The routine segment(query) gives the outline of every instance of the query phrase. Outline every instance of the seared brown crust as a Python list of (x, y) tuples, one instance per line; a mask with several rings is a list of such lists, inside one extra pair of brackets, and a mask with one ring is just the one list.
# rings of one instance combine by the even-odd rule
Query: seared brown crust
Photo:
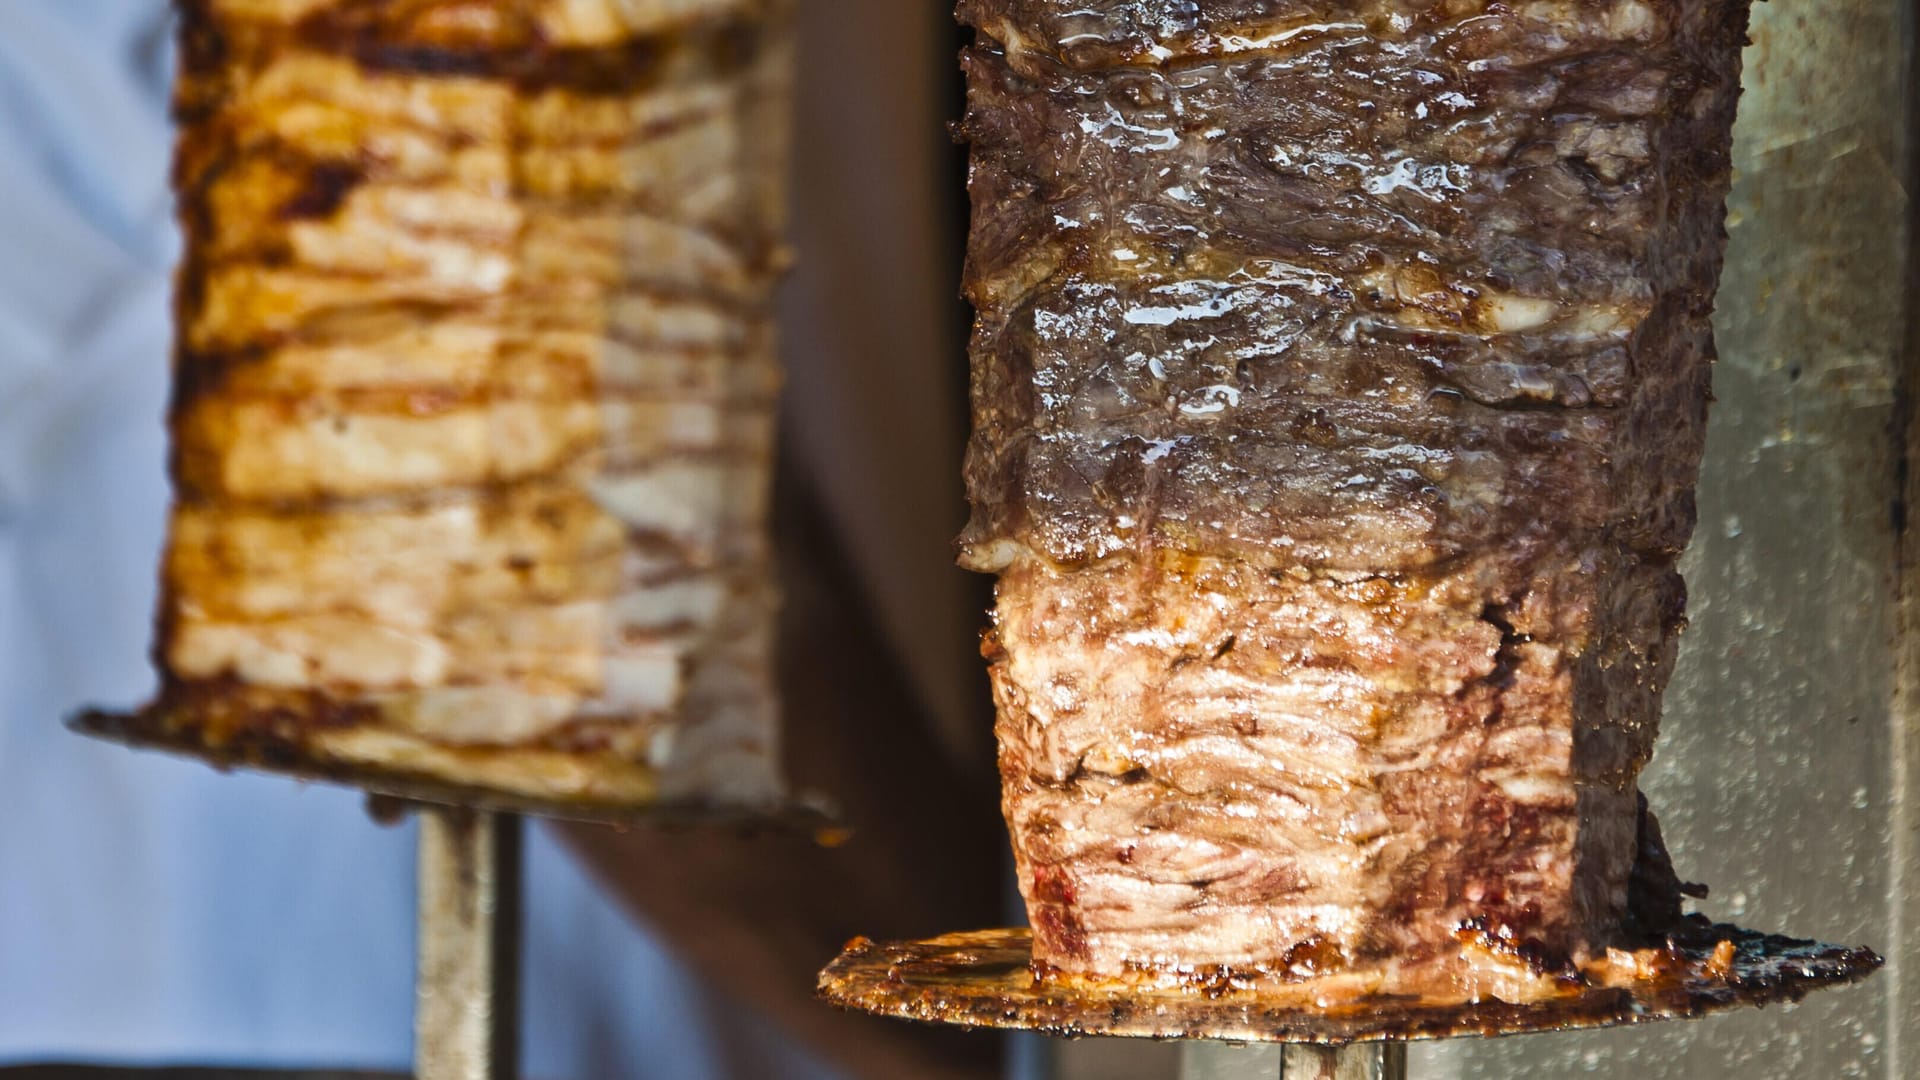
[[(1215, 63), (1177, 55), (1160, 64), (1083, 71), (1057, 64), (1039, 44), (1009, 52), (989, 37), (967, 53), (975, 213), (966, 287), (977, 308), (976, 429), (968, 470), (976, 517), (963, 539), (968, 561), (990, 567), (986, 545), (1011, 538), (1060, 563), (1097, 558), (1143, 535), (1263, 561), (1398, 571), (1570, 529), (1611, 529), (1636, 548), (1676, 552), (1691, 530), (1690, 480), (1704, 418), (1705, 324), (1723, 238), (1718, 207), (1735, 75), (1722, 69), (1745, 25), (1728, 4), (1567, 2), (1547, 5), (1374, 3), (1406, 24), (1340, 17), (1325, 4), (1290, 4), (1242, 36), (1276, 42)], [(1112, 15), (1067, 17), (1069, 5), (980, 2), (964, 8), (988, 31), (1028, 12), (1023, 42), (1048, 42), (1046, 26), (1071, 25), (1078, 50), (1111, 23), (1130, 42), (1142, 25), (1232, 23), (1252, 6), (1120, 4)], [(1641, 31), (1607, 33), (1604, 18), (1630, 7), (1643, 13)]]
[(1002, 574), (990, 643), (1008, 817), (1041, 962), (1072, 973), (1262, 968), (1310, 953), (1320, 965), (1420, 964), (1479, 948), (1507, 951), (1527, 971), (1571, 970), (1622, 925), (1639, 832), (1635, 778), (1650, 753), (1685, 596), (1673, 563), (1694, 528), (1692, 488), (1702, 449), (1744, 0), (1369, 0), (1365, 3), (1132, 0), (1097, 8), (1064, 0), (964, 0), (959, 11), (981, 34), (966, 54), (974, 211), (965, 288), (979, 312), (973, 343), (975, 429), (966, 471), (974, 515), (960, 542), (964, 565)]
[(219, 746), (269, 730), (280, 753), (412, 772), (548, 798), (728, 796), (763, 799), (777, 793), (766, 635), (773, 604), (764, 521), (776, 389), (769, 293), (781, 266), (789, 5), (782, 0), (399, 0), (189, 0), (182, 4), (175, 181), (187, 249), (178, 277), (172, 472), (177, 495), (156, 647), (169, 735)]

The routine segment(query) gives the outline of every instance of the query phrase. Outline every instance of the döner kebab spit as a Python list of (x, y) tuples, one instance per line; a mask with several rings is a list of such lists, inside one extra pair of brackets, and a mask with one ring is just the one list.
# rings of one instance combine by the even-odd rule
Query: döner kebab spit
[(1004, 798), (1040, 972), (1066, 980), (1249, 985), (1326, 977), (1362, 994), (1527, 1002), (1608, 961), (1608, 945), (1674, 923), (1683, 893), (1635, 780), (1650, 755), (1684, 610), (1676, 560), (1691, 534), (1714, 350), (1711, 326), (1748, 0), (961, 0), (978, 40), (965, 54), (973, 211), (965, 287), (978, 312), (972, 347), (975, 430), (966, 471), (974, 515), (961, 540), (963, 565), (1000, 576), (986, 649), (995, 692)]
[(178, 281), (172, 473), (176, 488), (156, 647), (163, 692), (136, 724), (219, 757), (411, 777), (539, 798), (636, 805), (669, 798), (765, 801), (779, 796), (769, 650), (773, 604), (766, 515), (776, 383), (768, 293), (779, 268), (791, 44), (785, 0), (188, 0), (182, 3), (176, 182), (187, 246)]

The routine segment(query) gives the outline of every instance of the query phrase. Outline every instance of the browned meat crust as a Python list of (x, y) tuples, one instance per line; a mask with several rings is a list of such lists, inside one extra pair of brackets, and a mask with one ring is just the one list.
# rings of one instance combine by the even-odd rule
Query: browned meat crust
[(1371, 0), (1367, 3), (1132, 0), (1098, 7), (1061, 0), (963, 0), (961, 14), (981, 35), (966, 53), (974, 215), (965, 286), (979, 313), (973, 343), (975, 431), (966, 471), (975, 514), (960, 541), (964, 565), (1002, 574), (989, 650), (998, 705), (1006, 804), (1041, 963), (1075, 973), (1387, 964), (1429, 993), (1436, 978), (1472, 995), (1487, 984), (1468, 954), (1506, 955), (1534, 974), (1571, 970), (1622, 928), (1641, 829), (1635, 780), (1651, 749), (1685, 599), (1673, 562), (1689, 537), (1704, 427), (1745, 0)]

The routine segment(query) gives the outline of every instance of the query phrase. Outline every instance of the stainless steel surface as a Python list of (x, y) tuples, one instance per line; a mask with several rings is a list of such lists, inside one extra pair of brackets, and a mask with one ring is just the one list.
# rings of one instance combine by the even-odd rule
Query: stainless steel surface
[[(1914, 922), (1920, 880), (1910, 859), (1894, 862), (1920, 822), (1910, 775), (1912, 708), (1896, 696), (1899, 462), (1896, 405), (1913, 313), (1911, 288), (1914, 4), (1909, 0), (1772, 0), (1758, 5), (1737, 141), (1727, 273), (1719, 301), (1720, 352), (1698, 536), (1686, 560), (1693, 618), (1646, 787), (1683, 875), (1713, 885), (1705, 910), (1716, 917), (1877, 946), (1893, 960), (1893, 974), (1798, 1007), (1657, 1028), (1415, 1047), (1412, 1073), (1424, 1080), (1573, 1076), (1641, 1080), (1904, 1079), (1920, 1075)], [(1909, 629), (1907, 655), (1920, 646)]]
[(521, 828), (518, 817), (465, 809), (426, 807), (420, 815), (418, 868), (419, 942), (414, 1062), (416, 1080), (513, 1080), (517, 1075)]

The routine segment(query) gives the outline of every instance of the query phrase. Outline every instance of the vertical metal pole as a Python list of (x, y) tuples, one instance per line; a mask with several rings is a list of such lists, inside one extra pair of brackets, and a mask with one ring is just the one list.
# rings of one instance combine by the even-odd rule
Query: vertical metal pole
[(1282, 1073), (1283, 1080), (1407, 1080), (1407, 1054), (1405, 1043), (1386, 1042), (1358, 1044), (1342, 1048), (1296, 1045), (1285, 1046)]
[(418, 957), (414, 1063), (416, 1080), (516, 1080), (518, 1064), (521, 824), (517, 816), (434, 806), (420, 813), (418, 861)]
[(1199, 1041), (1182, 1044), (1180, 1080), (1310, 1080), (1407, 1080), (1407, 1050), (1403, 1043), (1369, 1043), (1337, 1048), (1302, 1045), (1268, 1046), (1236, 1046), (1224, 1043)]

